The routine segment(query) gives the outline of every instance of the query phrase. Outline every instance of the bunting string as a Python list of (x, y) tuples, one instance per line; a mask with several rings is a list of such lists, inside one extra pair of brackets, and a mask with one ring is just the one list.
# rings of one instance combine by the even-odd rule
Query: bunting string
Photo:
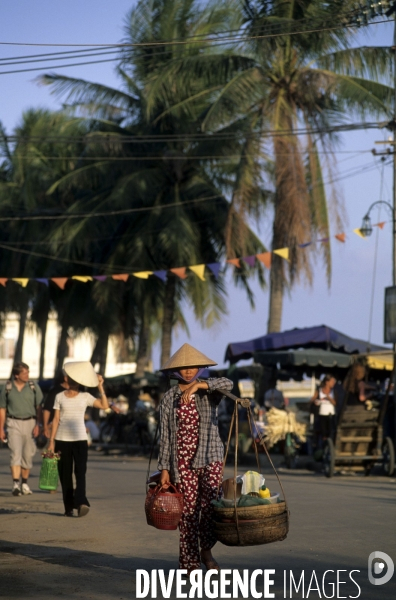
[[(26, 289), (29, 282), (34, 281), (49, 286), (50, 281), (64, 291), (67, 282), (73, 280), (81, 283), (85, 283), (94, 281), (103, 282), (110, 280), (125, 282), (129, 280), (130, 276), (145, 280), (152, 276), (157, 277), (165, 283), (170, 272), (184, 281), (188, 276), (188, 270), (202, 281), (206, 281), (205, 272), (206, 268), (216, 279), (219, 277), (221, 270), (229, 264), (238, 269), (242, 268), (241, 261), (253, 269), (257, 260), (263, 264), (267, 270), (271, 268), (273, 257), (275, 255), (281, 257), (286, 261), (290, 261), (290, 248), (285, 247), (244, 257), (227, 259), (224, 263), (220, 262), (179, 267), (172, 268), (168, 270), (144, 271), (136, 271), (129, 273), (124, 273), (108, 275), (95, 275), (91, 276), (83, 275), (75, 275), (67, 277), (33, 278), (23, 278), (19, 277), (13, 278), (0, 277), (0, 286), (6, 287), (7, 283), (13, 281)], [(303, 243), (297, 246), (301, 249), (306, 248), (313, 244), (318, 243), (324, 244), (330, 242), (330, 238), (323, 238)], [(344, 231), (333, 236), (339, 243), (346, 243), (347, 235)], [(352, 232), (364, 240), (365, 236), (359, 228), (352, 229)], [(371, 225), (382, 230), (387, 222), (384, 221)]]

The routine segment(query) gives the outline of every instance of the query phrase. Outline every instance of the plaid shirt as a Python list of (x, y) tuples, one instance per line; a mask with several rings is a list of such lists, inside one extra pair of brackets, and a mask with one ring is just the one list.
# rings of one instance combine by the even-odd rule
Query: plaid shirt
[[(209, 385), (208, 390), (199, 389), (195, 394), (196, 406), (199, 416), (199, 440), (195, 456), (192, 462), (192, 467), (198, 469), (217, 461), (222, 461), (224, 456), (224, 447), (219, 435), (217, 413), (218, 406), (223, 396), (215, 391), (221, 389), (231, 391), (233, 387), (233, 382), (226, 378), (210, 378), (205, 381)], [(172, 482), (179, 483), (177, 447), (177, 431), (178, 425), (177, 410), (182, 393), (178, 385), (174, 385), (163, 397), (160, 408), (160, 448), (158, 462), (158, 470), (169, 470)]]

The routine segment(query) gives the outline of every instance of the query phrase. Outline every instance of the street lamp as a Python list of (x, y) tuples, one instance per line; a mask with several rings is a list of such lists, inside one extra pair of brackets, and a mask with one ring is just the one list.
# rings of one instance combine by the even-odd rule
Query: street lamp
[(373, 203), (369, 208), (366, 214), (363, 218), (362, 225), (360, 229), (360, 233), (365, 237), (371, 236), (373, 229), (371, 222), (370, 213), (373, 207), (379, 204), (384, 204), (390, 209), (393, 220), (393, 208), (390, 203), (380, 200)]

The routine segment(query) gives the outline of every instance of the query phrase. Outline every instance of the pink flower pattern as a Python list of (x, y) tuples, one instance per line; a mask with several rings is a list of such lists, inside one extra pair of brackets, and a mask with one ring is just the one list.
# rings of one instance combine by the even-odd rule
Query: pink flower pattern
[(200, 558), (199, 545), (203, 550), (211, 549), (216, 542), (212, 525), (212, 510), (211, 501), (217, 497), (217, 492), (222, 473), (222, 462), (218, 461), (209, 464), (202, 468), (193, 469), (191, 465), (197, 450), (199, 437), (199, 416), (193, 396), (190, 404), (180, 405), (177, 410), (178, 424), (177, 437), (178, 459), (178, 468), (180, 479), (180, 489), (184, 496), (184, 508), (182, 518), (179, 526), (180, 534), (179, 569), (191, 570), (200, 568)]

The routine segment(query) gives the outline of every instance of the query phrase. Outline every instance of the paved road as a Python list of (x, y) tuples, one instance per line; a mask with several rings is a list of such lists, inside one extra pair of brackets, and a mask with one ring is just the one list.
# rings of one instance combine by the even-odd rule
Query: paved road
[[(0, 522), (1, 526), (0, 557), (0, 596), (12, 600), (31, 598), (49, 600), (54, 598), (108, 600), (135, 598), (135, 569), (173, 569), (177, 567), (178, 532), (160, 532), (146, 525), (143, 508), (145, 492), (144, 482), (147, 465), (145, 459), (104, 456), (91, 451), (88, 472), (88, 494), (92, 507), (90, 514), (82, 519), (69, 519), (62, 516), (63, 510), (60, 493), (50, 494), (38, 490), (39, 455), (37, 456), (30, 483), (35, 492), (33, 496), (13, 497), (10, 493), (10, 480), (7, 449), (0, 449)], [(319, 474), (306, 471), (281, 471), (281, 475), (289, 502), (291, 514), (291, 528), (288, 538), (281, 543), (245, 548), (230, 548), (217, 544), (214, 554), (224, 569), (275, 569), (275, 598), (284, 598), (283, 571), (292, 572), (297, 581), (303, 569), (305, 576), (305, 594), (314, 569), (320, 585), (322, 575), (326, 569), (353, 571), (358, 570), (353, 576), (361, 589), (360, 599), (369, 600), (393, 600), (396, 596), (396, 576), (384, 586), (372, 586), (367, 579), (367, 561), (370, 553), (376, 550), (388, 553), (396, 561), (396, 480), (375, 475), (367, 478), (356, 476), (338, 476), (329, 481)], [(340, 585), (338, 597), (358, 596), (359, 589), (350, 579), (348, 584)], [(331, 581), (335, 581), (335, 574), (329, 573), (325, 593), (331, 598)], [(267, 481), (271, 490), (279, 488), (273, 474), (268, 474)], [(324, 596), (320, 587), (321, 594), (312, 590), (308, 597), (315, 599)], [(302, 594), (288, 591), (287, 597), (300, 598)], [(348, 573), (341, 571), (340, 581), (348, 580)]]

